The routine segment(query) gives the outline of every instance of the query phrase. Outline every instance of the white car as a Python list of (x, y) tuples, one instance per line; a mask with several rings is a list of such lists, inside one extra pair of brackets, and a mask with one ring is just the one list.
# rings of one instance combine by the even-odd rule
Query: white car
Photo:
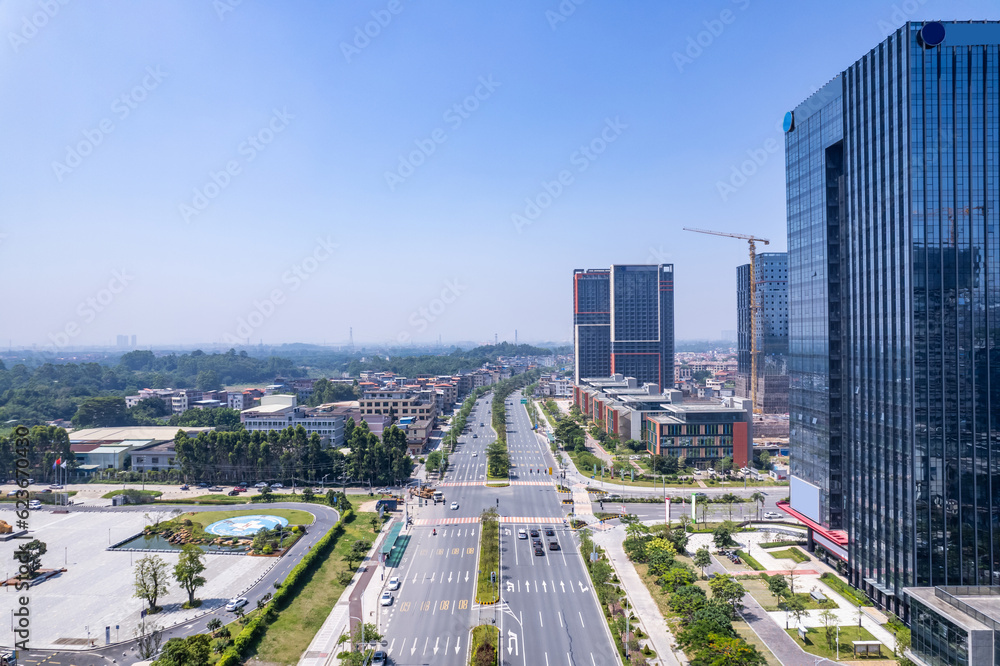
[(265, 482), (259, 482), (254, 485), (255, 488), (262, 488), (267, 486), (269, 485)]
[(284, 487), (281, 483), (273, 483), (271, 487), (273, 488), (280, 489)]
[(248, 604), (247, 598), (243, 597), (238, 597), (240, 598), (235, 598), (228, 601), (225, 607), (225, 611), (234, 611)]
[(42, 505), (40, 501), (38, 500), (32, 499), (34, 500), (29, 500), (28, 504), (28, 508), (29, 510), (36, 509), (40, 509)]
[(399, 577), (394, 576), (389, 579), (387, 588), (394, 591), (399, 589), (400, 585), (400, 581)]
[(393, 596), (390, 591), (386, 591), (381, 594), (380, 600), (380, 606), (390, 606), (393, 602)]
[(765, 519), (779, 519), (784, 516), (780, 513), (772, 511), (767, 511), (763, 514)]
[(449, 507), (453, 510), (457, 510), (459, 507), (459, 506), (458, 502), (454, 502), (454, 500)]
[(521, 539), (526, 540), (528, 537), (527, 531), (522, 528), (518, 530), (518, 539)]

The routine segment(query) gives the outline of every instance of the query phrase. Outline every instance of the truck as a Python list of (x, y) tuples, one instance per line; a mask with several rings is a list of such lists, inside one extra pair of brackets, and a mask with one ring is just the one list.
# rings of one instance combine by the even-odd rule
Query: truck
[(0, 650), (0, 666), (17, 666), (17, 661), (16, 652)]
[(439, 501), (444, 503), (445, 499), (442, 491), (438, 490), (433, 493), (433, 500), (436, 505)]

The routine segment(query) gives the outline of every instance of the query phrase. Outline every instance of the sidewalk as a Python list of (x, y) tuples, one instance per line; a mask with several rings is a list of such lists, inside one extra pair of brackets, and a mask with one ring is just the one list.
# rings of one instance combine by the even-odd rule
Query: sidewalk
[(675, 653), (674, 648), (676, 641), (667, 626), (664, 618), (650, 592), (627, 557), (623, 548), (624, 530), (619, 527), (593, 532), (593, 541), (605, 550), (609, 561), (619, 578), (636, 615), (648, 637), (648, 642), (657, 655), (649, 664), (663, 666), (678, 666), (688, 663), (680, 652)]
[(358, 618), (362, 617), (362, 599), (366, 612), (365, 621), (375, 623), (375, 610), (377, 610), (377, 598), (381, 591), (382, 583), (376, 579), (377, 585), (368, 585), (379, 567), (379, 550), (394, 520), (383, 527), (368, 554), (358, 567), (357, 571), (365, 569), (364, 573), (355, 576), (354, 580), (349, 584), (298, 662), (298, 666), (329, 666), (339, 662), (336, 657), (339, 652), (350, 649), (350, 642), (338, 646), (338, 640), (341, 635), (346, 633), (350, 636), (357, 624), (351, 617)]

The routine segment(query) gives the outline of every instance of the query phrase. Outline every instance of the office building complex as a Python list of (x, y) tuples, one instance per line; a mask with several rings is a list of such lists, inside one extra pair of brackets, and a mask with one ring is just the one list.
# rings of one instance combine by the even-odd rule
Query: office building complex
[(604, 377), (617, 373), (634, 377), (641, 383), (652, 383), (662, 388), (672, 386), (674, 371), (673, 265), (613, 265), (610, 270), (574, 270), (574, 336), (576, 356), (575, 382), (579, 383), (583, 378)]
[(758, 353), (758, 380), (756, 402), (761, 411), (766, 414), (782, 414), (788, 412), (788, 383), (787, 364), (788, 342), (788, 254), (772, 252), (757, 254), (754, 266), (757, 308), (755, 327), (751, 326), (751, 302), (750, 263), (737, 267), (737, 395), (744, 397), (750, 397), (752, 364), (751, 357), (752, 344), (751, 331), (755, 329)]
[[(790, 315), (789, 350), (790, 392), (791, 507), (824, 540), (846, 529), (849, 577), (882, 607), (908, 617), (910, 588), (984, 586), (1000, 583), (1000, 422), (1000, 22), (909, 22), (785, 116)], [(914, 652), (921, 658), (914, 631)]]

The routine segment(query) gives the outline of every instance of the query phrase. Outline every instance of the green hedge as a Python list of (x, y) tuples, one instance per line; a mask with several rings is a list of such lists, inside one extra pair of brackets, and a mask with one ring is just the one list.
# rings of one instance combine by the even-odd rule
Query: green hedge
[(736, 553), (741, 559), (743, 561), (751, 568), (757, 571), (764, 571), (765, 569), (757, 560), (744, 551), (740, 550), (737, 550)]
[(307, 575), (320, 565), (344, 531), (344, 524), (353, 517), (353, 510), (349, 509), (342, 514), (337, 524), (327, 532), (290, 572), (265, 609), (250, 620), (243, 628), (215, 666), (237, 666), (273, 618), (273, 612), (283, 609), (297, 593)]
[(870, 606), (874, 605), (864, 592), (852, 586), (831, 573), (825, 572), (820, 576), (820, 580), (826, 584), (843, 597), (856, 606)]
[(758, 545), (763, 549), (778, 548), (783, 548), (792, 546), (805, 545), (805, 540), (789, 540), (785, 541), (764, 542)]

